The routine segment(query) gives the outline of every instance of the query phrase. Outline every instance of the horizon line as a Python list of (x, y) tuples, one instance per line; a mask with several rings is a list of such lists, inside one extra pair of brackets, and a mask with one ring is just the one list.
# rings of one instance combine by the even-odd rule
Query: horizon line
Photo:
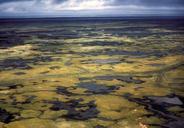
[(11, 16), (5, 16), (1, 17), (0, 15), (0, 19), (48, 19), (63, 18), (184, 18), (184, 15), (137, 15), (139, 16), (135, 15), (131, 15), (129, 16), (13, 16), (15, 17)]

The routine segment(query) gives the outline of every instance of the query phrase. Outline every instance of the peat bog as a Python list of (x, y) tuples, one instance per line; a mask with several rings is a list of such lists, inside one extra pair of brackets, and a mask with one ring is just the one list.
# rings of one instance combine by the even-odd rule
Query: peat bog
[(89, 20), (67, 20), (67, 23), (61, 19), (54, 20), (44, 19), (25, 20), (21, 19), (17, 20), (4, 20), (0, 21), (0, 118), (0, 128), (64, 128), (142, 128), (143, 125), (148, 128), (181, 128), (184, 124), (184, 44), (184, 21), (177, 19), (160, 19), (156, 20), (150, 19), (120, 19), (109, 20), (101, 18), (97, 20), (93, 19)]

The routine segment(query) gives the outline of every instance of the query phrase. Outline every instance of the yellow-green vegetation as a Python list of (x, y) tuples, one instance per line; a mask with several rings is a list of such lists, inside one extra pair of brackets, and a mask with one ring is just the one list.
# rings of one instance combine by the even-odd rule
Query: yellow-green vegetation
[[(183, 86), (184, 80), (184, 71), (183, 67), (184, 61), (183, 50), (184, 34), (182, 29), (175, 28), (171, 29), (162, 27), (153, 28), (160, 23), (145, 22), (140, 23), (117, 21), (110, 23), (100, 23), (93, 24), (86, 21), (84, 24), (80, 23), (43, 23), (43, 25), (29, 23), (25, 26), (19, 27), (15, 25), (11, 25), (7, 28), (0, 28), (0, 31), (7, 31), (7, 35), (0, 36), (0, 41), (3, 42), (0, 46), (0, 128), (156, 128), (164, 126), (170, 128), (174, 128), (181, 123), (183, 115), (183, 104), (184, 90)], [(11, 38), (10, 30), (16, 31)], [(179, 122), (172, 122), (168, 123), (168, 120), (174, 120)]]

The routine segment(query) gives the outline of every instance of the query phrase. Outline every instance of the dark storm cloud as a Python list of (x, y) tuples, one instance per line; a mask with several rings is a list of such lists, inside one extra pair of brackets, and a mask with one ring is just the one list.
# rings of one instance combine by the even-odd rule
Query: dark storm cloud
[[(173, 6), (177, 7), (178, 6), (184, 6), (184, 0), (114, 0), (114, 4), (119, 5), (135, 5), (150, 6)], [(32, 0), (0, 0), (1, 5), (3, 3), (15, 2), (26, 1), (34, 1)], [(68, 0), (52, 0), (54, 4), (55, 3), (61, 3), (66, 1)], [(42, 0), (35, 0), (39, 2), (40, 1)], [(79, 2), (83, 0), (78, 0)], [(105, 0), (108, 1), (110, 0)]]
[[(34, 1), (34, 0), (0, 0), (1, 5), (3, 3), (15, 2), (28, 1)], [(53, 0), (53, 3), (62, 3), (63, 2), (68, 0)], [(42, 1), (40, 0), (36, 0), (38, 2)]]
[(0, 4), (5, 3), (13, 2), (24, 1), (32, 1), (30, 0), (0, 0)]

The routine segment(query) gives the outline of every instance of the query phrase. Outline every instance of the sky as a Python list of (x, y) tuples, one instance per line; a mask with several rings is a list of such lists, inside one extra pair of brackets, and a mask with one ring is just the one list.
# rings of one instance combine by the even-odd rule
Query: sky
[(63, 17), (81, 17), (85, 16), (89, 17), (102, 16), (151, 16), (175, 16), (177, 15), (184, 16), (184, 0), (0, 0), (0, 17)]

